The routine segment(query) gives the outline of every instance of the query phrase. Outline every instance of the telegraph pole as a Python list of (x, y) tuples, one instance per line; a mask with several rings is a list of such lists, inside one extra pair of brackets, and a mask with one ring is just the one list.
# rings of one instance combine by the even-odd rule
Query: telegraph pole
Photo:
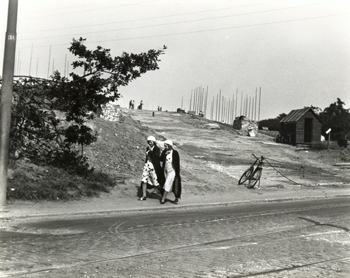
[(6, 204), (7, 180), (9, 147), (10, 128), (11, 118), (11, 109), (13, 90), (13, 82), (15, 58), (16, 44), (17, 36), (16, 32), (17, 24), (17, 20), (18, 0), (9, 0), (8, 9), (8, 13), (7, 30), (5, 40), (5, 46), (3, 66), (3, 80), (1, 93), (0, 110), (0, 205), (2, 209)]

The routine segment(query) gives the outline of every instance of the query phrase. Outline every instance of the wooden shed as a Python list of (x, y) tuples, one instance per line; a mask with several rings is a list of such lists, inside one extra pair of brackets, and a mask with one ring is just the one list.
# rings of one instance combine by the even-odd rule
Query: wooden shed
[(281, 126), (281, 134), (282, 138), (286, 138), (284, 142), (292, 144), (310, 144), (322, 141), (321, 140), (321, 123), (318, 117), (310, 107), (306, 107), (298, 110), (293, 110), (286, 116), (280, 121)]

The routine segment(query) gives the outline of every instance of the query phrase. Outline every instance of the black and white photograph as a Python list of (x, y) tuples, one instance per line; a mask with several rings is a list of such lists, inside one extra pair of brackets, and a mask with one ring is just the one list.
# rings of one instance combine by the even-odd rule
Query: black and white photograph
[(80, 277), (115, 278), (350, 278), (350, 0), (0, 0), (0, 277), (55, 278)]

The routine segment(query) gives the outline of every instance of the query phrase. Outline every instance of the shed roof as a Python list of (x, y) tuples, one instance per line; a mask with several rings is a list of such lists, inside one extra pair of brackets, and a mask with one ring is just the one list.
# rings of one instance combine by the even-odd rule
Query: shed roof
[(295, 110), (293, 110), (279, 122), (284, 123), (294, 123), (298, 121), (310, 110), (318, 120), (319, 120), (317, 116), (311, 108), (312, 107), (304, 107), (306, 108)]

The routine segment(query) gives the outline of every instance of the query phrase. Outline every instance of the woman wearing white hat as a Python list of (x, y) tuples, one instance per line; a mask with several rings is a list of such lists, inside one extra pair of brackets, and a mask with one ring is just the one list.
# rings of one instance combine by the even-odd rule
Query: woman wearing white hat
[(175, 196), (175, 204), (181, 196), (181, 188), (180, 165), (180, 160), (179, 153), (173, 149), (173, 143), (171, 140), (167, 140), (163, 143), (165, 148), (161, 155), (160, 160), (162, 164), (162, 167), (164, 171), (165, 178), (164, 189), (164, 193), (160, 202), (161, 204), (165, 203), (167, 195), (171, 190)]
[(148, 146), (146, 150), (146, 155), (145, 164), (143, 170), (141, 182), (142, 193), (143, 195), (138, 200), (143, 201), (147, 199), (147, 188), (153, 188), (153, 192), (155, 189), (155, 187), (159, 188), (159, 183), (163, 183), (163, 175), (162, 170), (160, 164), (160, 151), (159, 147), (155, 144), (156, 140), (154, 136), (149, 136), (147, 139)]

